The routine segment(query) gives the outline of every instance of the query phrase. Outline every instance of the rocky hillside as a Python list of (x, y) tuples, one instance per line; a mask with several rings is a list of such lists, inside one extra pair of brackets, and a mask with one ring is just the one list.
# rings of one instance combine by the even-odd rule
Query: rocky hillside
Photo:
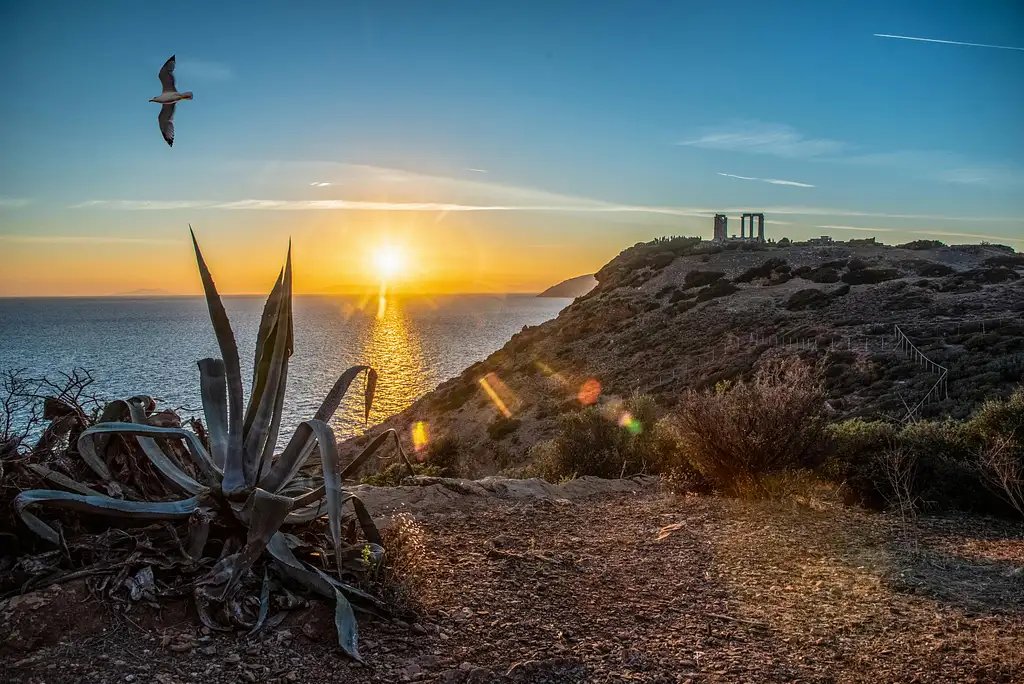
[(589, 293), (593, 288), (597, 286), (598, 282), (592, 273), (568, 279), (552, 286), (537, 296), (540, 297), (560, 297), (575, 298)]
[[(918, 415), (963, 417), (987, 397), (1007, 394), (1021, 381), (1024, 357), (1024, 255), (1002, 246), (976, 245), (946, 246), (926, 240), (898, 247), (842, 243), (828, 246), (731, 244), (717, 247), (688, 237), (639, 244), (623, 252), (595, 275), (600, 285), (562, 311), (556, 319), (518, 333), (499, 351), (438, 388), (369, 433), (393, 426), (408, 437), (415, 422), (425, 421), (431, 443), (447, 436), (459, 439), (461, 453), (473, 455), (467, 473), (481, 474), (522, 462), (529, 447), (552, 434), (558, 414), (578, 409), (581, 401), (627, 395), (634, 391), (649, 393), (666, 409), (677, 402), (684, 390), (748, 375), (767, 358), (796, 355), (822, 364), (832, 407), (839, 417), (902, 417), (921, 402)], [(903, 352), (909, 342), (916, 346), (930, 362)], [(946, 386), (928, 394), (946, 369)], [(349, 456), (357, 446), (354, 440), (343, 446)]]

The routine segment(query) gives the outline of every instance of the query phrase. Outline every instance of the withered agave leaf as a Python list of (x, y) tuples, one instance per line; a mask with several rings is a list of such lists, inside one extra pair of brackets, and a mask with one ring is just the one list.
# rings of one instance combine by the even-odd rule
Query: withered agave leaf
[(200, 503), (202, 495), (179, 501), (165, 502), (127, 501), (104, 496), (92, 496), (53, 490), (25, 490), (16, 496), (14, 502), (15, 511), (29, 529), (48, 542), (58, 545), (60, 538), (58, 533), (26, 509), (31, 506), (40, 505), (47, 507), (64, 508), (86, 513), (111, 516), (133, 520), (162, 520), (187, 519)]
[[(110, 481), (109, 472), (97, 453), (94, 439), (98, 435), (120, 434), (133, 436), (166, 437), (181, 438), (185, 440), (193, 460), (205, 470), (215, 466), (195, 433), (181, 428), (163, 428), (133, 423), (99, 423), (84, 431), (79, 437), (77, 445), (82, 457), (98, 475), (107, 474), (106, 481)], [(156, 452), (144, 449), (144, 453), (164, 476), (185, 492), (195, 494), (205, 488), (184, 472), (156, 447)], [(212, 473), (216, 479), (220, 475), (215, 472)]]

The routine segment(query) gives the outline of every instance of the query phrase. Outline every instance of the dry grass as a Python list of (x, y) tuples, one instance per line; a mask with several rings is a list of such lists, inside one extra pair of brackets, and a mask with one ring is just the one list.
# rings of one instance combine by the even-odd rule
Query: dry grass
[(381, 533), (386, 551), (384, 563), (374, 573), (372, 580), (377, 594), (399, 615), (411, 616), (423, 612), (429, 604), (427, 588), (430, 578), (428, 551), (423, 530), (419, 523), (409, 514), (399, 513)]

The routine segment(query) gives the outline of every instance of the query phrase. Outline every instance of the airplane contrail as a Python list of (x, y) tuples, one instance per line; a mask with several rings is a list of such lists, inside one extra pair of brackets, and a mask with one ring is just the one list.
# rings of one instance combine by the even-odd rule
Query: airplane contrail
[(872, 35), (877, 37), (917, 41), (957, 45), (979, 47), (1020, 51), (1024, 51), (1024, 47), (1004, 46), (945, 40), (886, 34), (876, 34)]

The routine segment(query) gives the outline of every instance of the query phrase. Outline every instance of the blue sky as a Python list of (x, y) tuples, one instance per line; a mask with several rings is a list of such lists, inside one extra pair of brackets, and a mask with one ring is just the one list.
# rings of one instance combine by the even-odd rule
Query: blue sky
[[(103, 293), (117, 279), (78, 281), (30, 266), (58, 256), (146, 263), (130, 281), (159, 288), (163, 260), (186, 255), (188, 221), (229, 259), (232, 246), (272, 244), (275, 257), (290, 234), (309, 251), (393, 229), (413, 243), (471, 244), (458, 258), (475, 260), (492, 289), (527, 289), (597, 268), (626, 245), (663, 234), (711, 234), (710, 212), (765, 211), (770, 235), (867, 237), (894, 243), (931, 235), (949, 242), (998, 241), (1024, 249), (1024, 49), (1023, 6), (1020, 2), (724, 2), (365, 2), (249, 3), (7, 2), (0, 11), (1, 86), (5, 95), (0, 134), (0, 249), (15, 251), (24, 267), (0, 276), (0, 293)], [(175, 147), (168, 149), (157, 129), (158, 68), (175, 53), (179, 89), (194, 91), (195, 99), (177, 106)], [(876, 37), (877, 33), (1004, 46), (980, 47)], [(560, 253), (524, 275), (521, 265), (544, 250)], [(240, 277), (225, 289), (245, 290), (251, 283)], [(317, 280), (343, 283), (342, 273)]]

